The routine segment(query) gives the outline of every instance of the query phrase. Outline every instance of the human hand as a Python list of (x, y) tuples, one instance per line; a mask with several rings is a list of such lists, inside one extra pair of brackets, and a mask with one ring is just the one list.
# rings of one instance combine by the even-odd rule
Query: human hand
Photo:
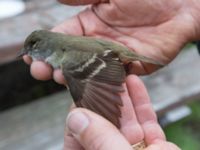
[(145, 150), (180, 150), (177, 146), (165, 140), (165, 136), (162, 130), (157, 121), (156, 115), (152, 108), (149, 97), (145, 88), (141, 80), (137, 76), (131, 75), (127, 77), (125, 88), (125, 92), (121, 94), (124, 105), (121, 109), (122, 114), (121, 123), (121, 127), (120, 131), (114, 126), (109, 122), (100, 116), (88, 110), (80, 108), (76, 108), (70, 112), (67, 118), (65, 132), (64, 149), (67, 150), (112, 150), (132, 150), (131, 145), (135, 144), (143, 140), (145, 140), (147, 147)]
[[(170, 1), (166, 0), (157, 1), (149, 0), (142, 1), (134, 0), (125, 0), (127, 1), (119, 0), (77, 0), (58, 0), (66, 4), (76, 5), (93, 4), (92, 8), (87, 9), (76, 16), (55, 27), (52, 31), (65, 33), (68, 34), (90, 36), (102, 38), (115, 41), (121, 43), (140, 54), (154, 59), (167, 64), (175, 57), (183, 46), (188, 42), (200, 38), (200, 3), (196, 0), (174, 0)], [(53, 77), (59, 84), (64, 82), (61, 71), (54, 71), (46, 64), (36, 61), (31, 66), (31, 73), (36, 79), (47, 80)], [(139, 62), (133, 64), (133, 73), (140, 74), (147, 74), (156, 70), (157, 66)], [(30, 58), (24, 57), (27, 63), (31, 64)]]

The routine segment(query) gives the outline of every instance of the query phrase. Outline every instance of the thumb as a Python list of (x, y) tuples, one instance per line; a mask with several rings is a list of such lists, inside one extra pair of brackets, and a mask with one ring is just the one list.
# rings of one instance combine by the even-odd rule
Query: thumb
[(75, 109), (71, 112), (69, 114), (66, 121), (68, 130), (81, 145), (87, 150), (108, 150), (112, 149), (117, 150), (133, 150), (128, 142), (119, 131), (119, 130), (109, 122), (102, 117), (88, 110), (80, 108), (76, 108), (78, 109)]

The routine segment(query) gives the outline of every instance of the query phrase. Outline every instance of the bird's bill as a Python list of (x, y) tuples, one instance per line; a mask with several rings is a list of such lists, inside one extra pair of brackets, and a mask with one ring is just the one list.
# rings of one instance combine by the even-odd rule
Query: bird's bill
[(16, 57), (18, 59), (22, 58), (26, 53), (27, 55), (27, 53), (23, 47), (17, 54)]

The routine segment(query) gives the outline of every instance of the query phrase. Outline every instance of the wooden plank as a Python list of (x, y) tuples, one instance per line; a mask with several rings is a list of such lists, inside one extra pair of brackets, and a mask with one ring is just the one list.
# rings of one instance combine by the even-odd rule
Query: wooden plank
[(153, 74), (147, 77), (143, 78), (144, 81), (150, 94), (153, 104), (155, 109), (158, 113), (160, 115), (169, 109), (186, 102), (192, 99), (195, 99), (200, 98), (200, 70), (199, 72), (200, 66), (200, 57), (196, 49), (197, 48), (191, 48), (190, 50), (184, 51), (170, 64), (164, 68)]
[(65, 120), (66, 115), (67, 117), (67, 106), (70, 106), (71, 98), (67, 92), (63, 92), (55, 95), (23, 106), (21, 106), (13, 109), (6, 112), (0, 114), (0, 149), (3, 150), (37, 150), (35, 149), (42, 150), (58, 150), (62, 149), (63, 139), (63, 135)]

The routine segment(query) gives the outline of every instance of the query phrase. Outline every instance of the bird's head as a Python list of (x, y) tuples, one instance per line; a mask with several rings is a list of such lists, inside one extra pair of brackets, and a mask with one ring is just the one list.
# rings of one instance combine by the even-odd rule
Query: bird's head
[(21, 56), (26, 54), (30, 56), (34, 59), (39, 60), (44, 60), (48, 57), (52, 55), (55, 50), (59, 48), (56, 47), (59, 45), (55, 39), (54, 35), (49, 31), (43, 30), (39, 30), (32, 32), (26, 39), (24, 45), (24, 46), (19, 55), (21, 55)]
[(65, 36), (59, 33), (55, 33), (45, 30), (37, 30), (33, 32), (26, 38), (23, 49), (20, 52), (18, 56), (19, 57), (27, 54), (29, 56), (34, 60), (37, 60), (44, 61), (50, 64), (54, 67), (58, 68), (61, 62), (60, 61), (64, 55), (64, 48), (63, 44), (65, 44), (65, 42), (63, 42), (63, 38), (61, 37)]

